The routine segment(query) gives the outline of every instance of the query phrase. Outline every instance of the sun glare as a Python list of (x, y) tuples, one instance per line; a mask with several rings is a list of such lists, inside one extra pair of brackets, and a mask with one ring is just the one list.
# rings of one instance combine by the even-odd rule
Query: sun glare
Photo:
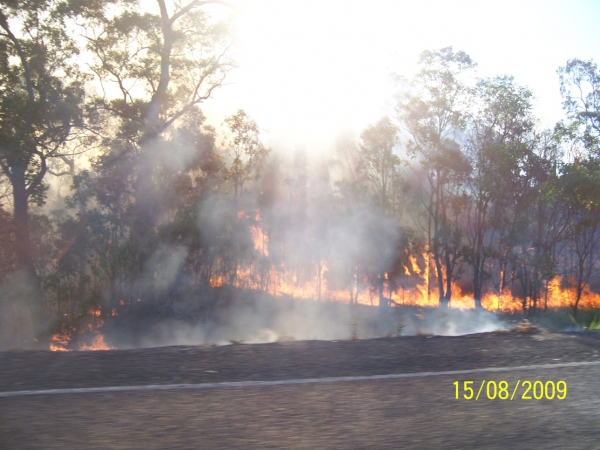
[[(250, 2), (235, 1), (238, 68), (231, 73), (225, 84), (204, 107), (213, 125), (242, 107), (269, 131), (270, 140), (280, 145), (306, 145), (316, 149), (327, 146), (341, 130), (351, 130), (357, 133), (390, 111), (389, 103), (394, 91), (390, 73), (398, 73), (410, 77), (416, 70), (418, 55), (424, 50), (453, 46), (457, 50), (464, 50), (479, 63), (478, 75), (484, 77), (510, 73), (522, 84), (536, 87), (535, 96), (541, 99), (536, 106), (545, 122), (552, 124), (562, 116), (556, 69), (574, 54), (554, 31), (561, 21), (577, 15), (577, 7), (557, 6), (542, 9), (543, 2), (520, 3), (508, 0), (502, 6), (470, 0), (451, 1), (430, 0), (421, 2), (399, 1), (314, 0), (290, 1), (257, 0)], [(523, 32), (506, 32), (508, 25)]]
[[(256, 2), (240, 5), (237, 23), (239, 39), (239, 73), (233, 74), (228, 93), (220, 92), (218, 97), (225, 96), (247, 103), (259, 122), (290, 140), (306, 143), (320, 142), (342, 128), (359, 128), (385, 114), (386, 101), (391, 94), (390, 72), (397, 69), (395, 61), (406, 55), (406, 44), (403, 52), (393, 51), (389, 45), (395, 31), (389, 27), (393, 16), (401, 17), (401, 10), (392, 3), (365, 5), (359, 2), (338, 1), (308, 2)], [(253, 89), (243, 89), (250, 84)]]

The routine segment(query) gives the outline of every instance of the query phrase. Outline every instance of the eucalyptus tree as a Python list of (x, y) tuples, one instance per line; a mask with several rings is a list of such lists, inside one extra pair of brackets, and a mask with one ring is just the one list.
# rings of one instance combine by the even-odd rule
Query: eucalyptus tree
[(99, 87), (99, 94), (95, 100), (95, 108), (112, 116), (113, 138), (106, 142), (107, 150), (96, 166), (99, 175), (107, 180), (116, 178), (122, 189), (117, 195), (128, 205), (121, 219), (128, 232), (129, 257), (132, 261), (133, 290), (130, 296), (142, 296), (149, 291), (139, 275), (144, 272), (151, 274), (161, 270), (161, 264), (152, 256), (159, 251), (158, 225), (168, 219), (168, 200), (163, 194), (168, 190), (165, 184), (164, 170), (181, 171), (193, 160), (194, 146), (172, 146), (168, 143), (172, 131), (179, 121), (186, 116), (197, 114), (199, 106), (221, 85), (230, 69), (234, 66), (230, 51), (232, 40), (226, 23), (213, 19), (207, 6), (211, 4), (224, 5), (224, 2), (191, 0), (186, 2), (158, 0), (152, 6), (147, 2), (128, 0), (105, 6), (88, 15), (82, 31), (91, 60), (89, 66)]
[(418, 195), (426, 214), (426, 224), (422, 224), (426, 234), (427, 248), (433, 261), (437, 278), (440, 305), (448, 307), (452, 293), (452, 282), (456, 276), (459, 263), (462, 236), (457, 221), (464, 208), (464, 185), (471, 168), (469, 162), (461, 149), (461, 138), (465, 123), (465, 111), (468, 105), (470, 91), (466, 78), (475, 65), (469, 56), (461, 51), (455, 52), (449, 47), (436, 51), (424, 51), (419, 58), (420, 70), (411, 81), (405, 80), (399, 96), (396, 110), (399, 121), (411, 137), (406, 146), (410, 157), (421, 165), (420, 189)]
[(48, 168), (48, 158), (61, 156), (61, 151), (70, 138), (73, 129), (83, 125), (84, 78), (75, 62), (79, 52), (75, 42), (67, 33), (67, 22), (73, 12), (63, 2), (48, 0), (34, 0), (27, 2), (27, 8), (15, 1), (1, 1), (0, 9), (0, 169), (11, 185), (15, 242), (16, 268), (29, 290), (26, 296), (35, 319), (42, 320), (42, 309), (39, 279), (35, 264), (30, 233), (30, 203), (41, 205), (45, 202), (46, 187), (44, 181)]
[(560, 91), (563, 98), (563, 107), (570, 122), (565, 128), (570, 129), (571, 137), (576, 140), (580, 151), (573, 156), (580, 157), (585, 157), (589, 156), (600, 157), (600, 73), (596, 64), (593, 60), (585, 61), (578, 59), (568, 60), (566, 65), (558, 69), (560, 84)]
[(385, 117), (374, 124), (367, 127), (361, 134), (361, 143), (359, 147), (359, 161), (358, 165), (359, 175), (372, 195), (374, 206), (372, 219), (368, 225), (371, 231), (369, 240), (372, 244), (369, 249), (375, 258), (371, 258), (375, 263), (373, 268), (377, 274), (376, 284), (379, 294), (379, 307), (387, 306), (384, 296), (384, 280), (389, 277), (385, 275), (393, 266), (396, 244), (395, 240), (397, 227), (393, 227), (394, 220), (390, 220), (393, 213), (393, 200), (396, 195), (395, 191), (399, 183), (401, 158), (393, 152), (399, 141), (397, 128), (392, 123), (389, 118)]
[(4, 282), (7, 275), (15, 269), (16, 259), (14, 248), (14, 232), (13, 223), (11, 215), (0, 206), (0, 285)]
[(566, 240), (564, 276), (568, 278), (567, 283), (574, 285), (576, 295), (571, 304), (575, 318), (585, 286), (597, 270), (596, 251), (600, 238), (599, 234), (597, 194), (600, 169), (600, 73), (594, 60), (585, 61), (578, 59), (572, 59), (558, 69), (563, 106), (568, 119), (568, 123), (560, 123), (557, 129), (560, 138), (570, 151), (568, 163), (562, 168), (560, 184), (562, 197), (567, 210), (571, 213)]
[[(547, 300), (548, 284), (556, 274), (557, 262), (557, 247), (564, 239), (570, 217), (570, 209), (565, 209), (559, 194), (558, 187), (562, 157), (562, 149), (555, 133), (549, 130), (536, 133), (523, 161), (519, 178), (515, 180), (515, 185), (512, 190), (513, 206), (513, 218), (506, 241), (513, 248), (509, 256), (513, 268), (511, 276), (513, 280), (513, 293), (521, 295), (524, 312), (531, 316), (537, 312), (542, 300)], [(544, 291), (546, 296), (542, 298)]]
[(573, 286), (575, 290), (575, 296), (569, 300), (575, 319), (586, 287), (594, 276), (598, 275), (599, 264), (597, 256), (600, 243), (600, 203), (598, 199), (598, 193), (600, 189), (600, 161), (596, 158), (567, 164), (562, 167), (558, 185), (559, 194), (563, 208), (569, 211), (565, 240), (565, 248), (562, 253), (563, 259), (563, 283)]
[(361, 133), (361, 144), (359, 148), (359, 171), (366, 181), (373, 194), (375, 200), (384, 215), (388, 214), (393, 208), (389, 198), (394, 196), (394, 187), (398, 185), (399, 170), (401, 163), (400, 157), (394, 153), (394, 148), (399, 143), (398, 130), (386, 116), (367, 128)]
[(490, 279), (492, 274), (485, 270), (491, 259), (498, 259), (501, 264), (499, 289), (503, 289), (508, 254), (510, 247), (506, 241), (506, 235), (512, 216), (510, 197), (510, 191), (519, 185), (518, 180), (530, 143), (533, 139), (534, 121), (532, 114), (531, 91), (514, 83), (513, 77), (502, 76), (491, 79), (479, 80), (474, 93), (474, 101), (469, 115), (465, 150), (473, 169), (467, 181), (469, 198), (464, 216), (464, 231), (466, 244), (462, 252), (465, 259), (473, 268), (473, 289), (476, 308), (480, 308), (484, 282)]
[(261, 170), (270, 151), (262, 142), (261, 130), (257, 123), (241, 109), (224, 120), (224, 132), (225, 136), (223, 147), (225, 163), (223, 168), (224, 179), (232, 183), (234, 190), (233, 200), (230, 205), (234, 208), (227, 216), (231, 232), (227, 244), (230, 263), (229, 273), (230, 283), (235, 284), (241, 256), (246, 253), (245, 249), (253, 246), (249, 244), (248, 219), (254, 220), (254, 214), (246, 214), (240, 208), (240, 198), (246, 183), (259, 177)]
[(226, 156), (229, 160), (229, 165), (224, 168), (225, 179), (231, 180), (234, 188), (234, 204), (237, 205), (240, 196), (246, 183), (251, 180), (258, 178), (262, 167), (270, 151), (262, 142), (261, 131), (257, 123), (242, 110), (238, 110), (235, 114), (227, 117), (224, 121), (225, 134), (224, 149)]
[(119, 1), (116, 8), (107, 1), (101, 12), (90, 15), (85, 23), (84, 37), (93, 60), (90, 66), (102, 88), (102, 95), (97, 98), (98, 105), (118, 117), (133, 143), (139, 146), (162, 134), (182, 116), (193, 111), (197, 106), (210, 97), (213, 91), (222, 85), (226, 75), (234, 65), (229, 53), (232, 43), (227, 24), (212, 19), (210, 14), (203, 7), (212, 4), (226, 4), (217, 0), (202, 1), (192, 0), (186, 3), (157, 0), (155, 10), (144, 8), (149, 4), (136, 0)]

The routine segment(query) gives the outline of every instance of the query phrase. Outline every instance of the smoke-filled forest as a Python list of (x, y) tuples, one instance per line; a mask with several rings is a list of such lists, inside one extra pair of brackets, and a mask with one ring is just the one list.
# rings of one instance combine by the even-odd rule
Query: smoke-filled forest
[(357, 133), (341, 133), (328, 148), (283, 150), (266, 144), (269, 132), (243, 108), (234, 111), (211, 126), (202, 107), (237, 69), (234, 34), (227, 18), (230, 6), (219, 1), (159, 2), (148, 10), (137, 0), (29, 0), (25, 9), (18, 1), (2, 0), (0, 6), (0, 344), (2, 348), (100, 349), (182, 342), (211, 343), (319, 338), (339, 339), (434, 331), (419, 326), (420, 319), (441, 323), (459, 315), (463, 332), (482, 321), (501, 328), (499, 317), (525, 317), (534, 323), (551, 319), (565, 327), (599, 326), (593, 310), (600, 307), (599, 257), (600, 227), (600, 72), (594, 60), (571, 59), (556, 69), (565, 118), (550, 128), (542, 128), (533, 108), (535, 86), (526, 87), (509, 75), (478, 77), (476, 60), (453, 46), (422, 51), (413, 77), (393, 76), (395, 93), (389, 100), (389, 112)]

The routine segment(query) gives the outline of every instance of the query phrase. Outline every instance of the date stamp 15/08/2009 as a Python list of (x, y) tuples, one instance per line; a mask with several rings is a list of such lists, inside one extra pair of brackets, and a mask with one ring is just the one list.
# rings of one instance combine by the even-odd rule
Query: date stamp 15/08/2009
[(517, 399), (526, 400), (562, 400), (566, 399), (567, 393), (567, 383), (563, 379), (556, 382), (551, 380), (543, 382), (539, 380), (535, 381), (523, 380), (519, 380), (511, 387), (507, 381), (484, 380), (477, 384), (473, 381), (454, 381), (456, 399), (475, 400), (483, 399), (494, 400), (513, 400)]

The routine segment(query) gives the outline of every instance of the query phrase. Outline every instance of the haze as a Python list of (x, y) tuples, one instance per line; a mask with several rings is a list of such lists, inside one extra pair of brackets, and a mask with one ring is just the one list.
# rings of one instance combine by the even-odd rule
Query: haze
[(226, 83), (203, 108), (217, 127), (224, 117), (242, 107), (269, 132), (268, 144), (293, 148), (298, 145), (317, 151), (327, 146), (341, 130), (352, 130), (355, 134), (390, 110), (388, 103), (394, 90), (389, 73), (396, 72), (409, 77), (415, 72), (418, 55), (424, 50), (452, 46), (469, 54), (478, 64), (478, 75), (482, 77), (510, 74), (519, 83), (532, 89), (536, 97), (535, 112), (549, 128), (564, 116), (561, 106), (557, 68), (571, 58), (600, 60), (600, 37), (596, 31), (600, 13), (600, 3), (592, 1), (524, 1), (510, 0), (501, 2), (461, 1), (298, 1), (257, 0), (250, 2), (236, 2), (238, 39), (237, 56), (239, 67), (229, 75)]

